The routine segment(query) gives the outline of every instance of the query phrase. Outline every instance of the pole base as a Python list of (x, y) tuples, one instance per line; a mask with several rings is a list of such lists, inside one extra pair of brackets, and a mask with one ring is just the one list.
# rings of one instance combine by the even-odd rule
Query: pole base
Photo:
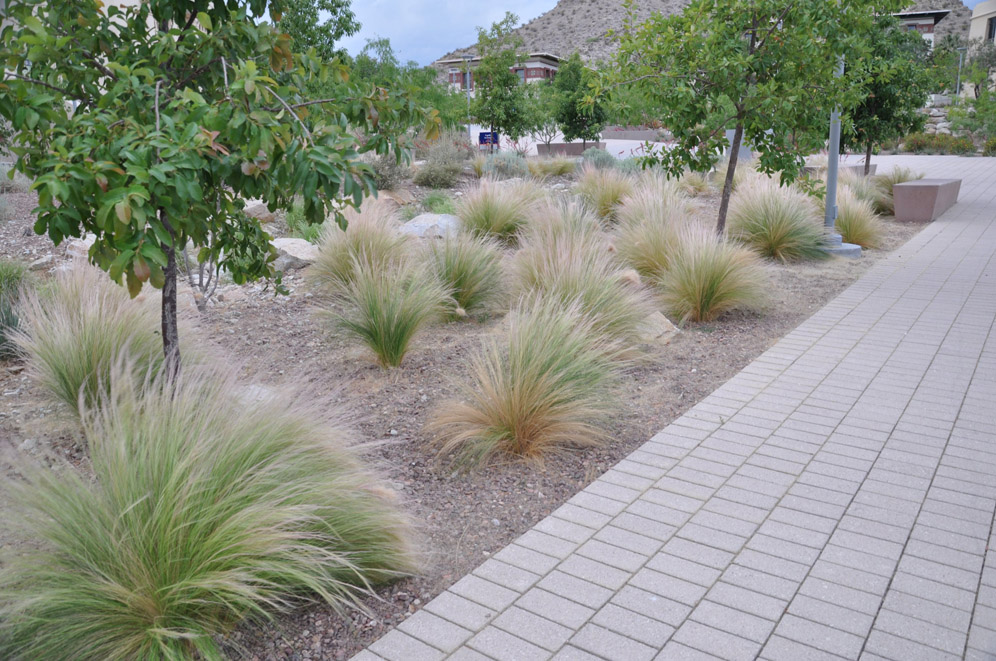
[(840, 234), (834, 232), (826, 234), (824, 250), (830, 255), (855, 259), (862, 257), (862, 248), (858, 245), (843, 242)]

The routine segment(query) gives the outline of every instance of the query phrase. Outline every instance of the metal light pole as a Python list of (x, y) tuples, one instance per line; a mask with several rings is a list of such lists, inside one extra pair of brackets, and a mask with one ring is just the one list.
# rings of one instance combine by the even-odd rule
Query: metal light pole
[(962, 47), (956, 49), (959, 53), (959, 64), (958, 68), (956, 88), (955, 93), (955, 97), (960, 97), (961, 91), (961, 78), (962, 68), (967, 48), (968, 47)]
[(467, 101), (467, 117), (468, 121), (467, 125), (468, 133), (468, 138), (473, 144), (473, 139), (471, 123), (471, 84), (470, 61), (472, 60), (472, 56), (468, 55), (462, 55), (465, 62), (465, 82)]
[[(836, 231), (835, 224), (837, 217), (837, 195), (840, 152), (840, 132), (841, 128), (839, 108), (834, 108), (831, 114), (830, 130), (828, 152), (827, 187), (825, 205), (825, 216), (826, 250), (831, 254), (847, 257), (861, 257), (861, 246), (843, 243), (841, 235)], [(844, 56), (839, 56), (835, 78), (842, 78), (844, 71)]]

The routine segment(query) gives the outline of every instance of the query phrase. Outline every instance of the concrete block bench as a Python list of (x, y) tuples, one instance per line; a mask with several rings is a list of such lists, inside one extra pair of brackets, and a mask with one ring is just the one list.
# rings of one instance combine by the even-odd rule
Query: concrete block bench
[(921, 179), (893, 185), (893, 191), (896, 221), (924, 222), (934, 220), (957, 202), (961, 183), (961, 179)]

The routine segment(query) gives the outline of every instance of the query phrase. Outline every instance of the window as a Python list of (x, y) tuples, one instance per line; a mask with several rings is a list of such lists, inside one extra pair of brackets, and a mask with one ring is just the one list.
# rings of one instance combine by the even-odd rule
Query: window
[(986, 39), (990, 41), (996, 40), (996, 17), (988, 19), (987, 23), (986, 32)]
[(518, 76), (520, 80), (520, 82), (525, 80), (525, 70), (523, 69), (516, 69), (515, 71)]

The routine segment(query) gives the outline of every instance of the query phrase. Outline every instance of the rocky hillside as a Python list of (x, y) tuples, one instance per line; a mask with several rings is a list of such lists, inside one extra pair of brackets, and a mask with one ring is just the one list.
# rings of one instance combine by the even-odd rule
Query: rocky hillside
[[(622, 0), (560, 0), (554, 8), (520, 27), (517, 32), (523, 39), (526, 52), (545, 52), (564, 57), (570, 56), (577, 49), (585, 60), (593, 62), (606, 58), (615, 50), (606, 35), (608, 31), (621, 29), (625, 15)], [(637, 0), (637, 12), (639, 17), (644, 18), (657, 11), (667, 14), (680, 12), (691, 0)], [(476, 48), (469, 47), (450, 52), (440, 59), (447, 59), (459, 57), (464, 54), (476, 54)]]
[[(517, 30), (524, 40), (525, 49), (529, 52), (545, 52), (564, 57), (578, 50), (586, 61), (595, 62), (608, 57), (615, 50), (611, 40), (606, 36), (608, 31), (621, 29), (625, 13), (621, 0), (560, 0), (553, 9), (530, 21)], [(915, 0), (909, 10), (952, 9), (951, 13), (937, 25), (937, 40), (951, 33), (967, 38), (971, 13), (961, 0)], [(668, 14), (681, 11), (691, 0), (638, 0), (638, 15), (644, 18), (657, 11)], [(440, 59), (449, 59), (476, 53), (476, 48), (471, 46), (448, 53)]]

